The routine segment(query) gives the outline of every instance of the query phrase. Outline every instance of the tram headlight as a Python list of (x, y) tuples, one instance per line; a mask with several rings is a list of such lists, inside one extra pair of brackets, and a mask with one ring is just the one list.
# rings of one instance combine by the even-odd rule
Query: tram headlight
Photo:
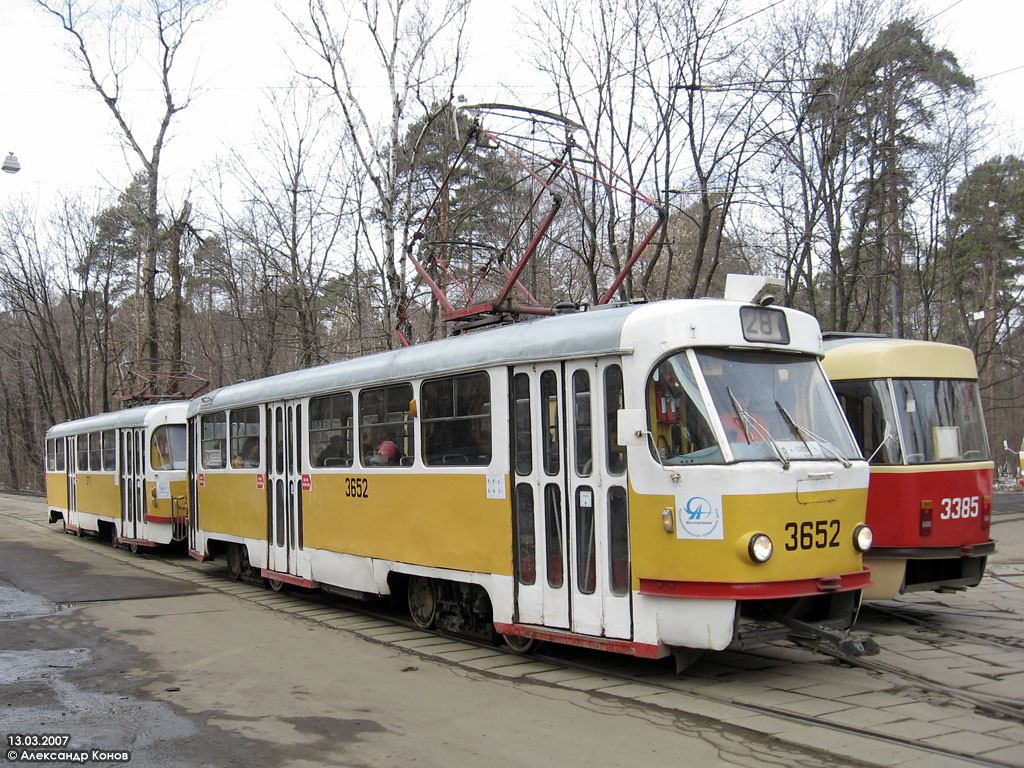
[(860, 524), (855, 527), (853, 534), (853, 544), (856, 550), (860, 552), (865, 552), (871, 549), (873, 542), (873, 532), (866, 524)]
[(755, 533), (748, 541), (748, 554), (751, 560), (756, 563), (762, 563), (767, 561), (771, 558), (773, 551), (773, 545), (772, 541), (768, 535), (761, 533)]

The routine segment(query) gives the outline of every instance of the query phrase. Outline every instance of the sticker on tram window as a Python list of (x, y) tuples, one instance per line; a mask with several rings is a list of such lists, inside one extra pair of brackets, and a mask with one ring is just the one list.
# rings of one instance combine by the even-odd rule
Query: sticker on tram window
[(787, 344), (791, 341), (785, 314), (780, 310), (763, 307), (745, 306), (740, 308), (740, 316), (744, 339), (750, 342), (761, 342)]

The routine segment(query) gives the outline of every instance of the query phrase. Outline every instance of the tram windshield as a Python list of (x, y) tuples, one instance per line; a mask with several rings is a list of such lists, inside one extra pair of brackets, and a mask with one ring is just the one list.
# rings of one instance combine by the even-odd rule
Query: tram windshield
[(989, 459), (988, 443), (976, 381), (969, 380), (893, 379), (892, 383), (896, 410), (899, 420), (906, 464)]
[(151, 463), (154, 470), (182, 470), (187, 468), (187, 445), (186, 427), (182, 425), (163, 425), (156, 428), (152, 433), (150, 450)]
[[(696, 350), (677, 353), (663, 361), (652, 375), (648, 387), (652, 449), (665, 465), (724, 463), (725, 456), (710, 424), (720, 423), (734, 461), (780, 461), (785, 465), (794, 460), (848, 460), (862, 458), (816, 357), (757, 350)], [(698, 387), (698, 375), (702, 376), (712, 398), (707, 404)]]

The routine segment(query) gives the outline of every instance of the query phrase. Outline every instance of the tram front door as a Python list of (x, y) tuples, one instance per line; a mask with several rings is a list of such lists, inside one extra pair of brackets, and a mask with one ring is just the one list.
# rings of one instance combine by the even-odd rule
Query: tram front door
[(541, 365), (518, 366), (511, 371), (513, 514), (516, 557), (516, 621), (598, 636), (629, 640), (632, 634), (629, 570), (628, 519), (624, 453), (615, 445), (611, 417), (621, 406), (621, 373), (617, 363), (593, 359)]
[(144, 537), (144, 516), (146, 512), (145, 483), (145, 429), (122, 429), (120, 433), (120, 453), (119, 482), (121, 490), (121, 538), (136, 540)]
[(268, 517), (268, 569), (277, 573), (301, 576), (298, 555), (302, 547), (302, 482), (301, 464), (302, 406), (294, 403), (275, 403), (266, 407), (267, 439)]
[(70, 435), (66, 440), (65, 456), (68, 499), (68, 507), (66, 525), (74, 531), (79, 531), (80, 522), (77, 501), (77, 468), (78, 464), (77, 443), (78, 438)]

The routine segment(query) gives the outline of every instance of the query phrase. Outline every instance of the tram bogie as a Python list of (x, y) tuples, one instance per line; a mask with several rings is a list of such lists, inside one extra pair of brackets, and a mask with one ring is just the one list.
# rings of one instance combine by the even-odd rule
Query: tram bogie
[(826, 341), (824, 365), (863, 450), (872, 463), (867, 518), (875, 534), (874, 545), (866, 560), (874, 569), (874, 586), (864, 594), (867, 599), (889, 599), (908, 592), (961, 590), (979, 584), (983, 576), (988, 555), (995, 550), (990, 535), (994, 464), (990, 456), (973, 355), (965, 348), (932, 342), (838, 335)]

